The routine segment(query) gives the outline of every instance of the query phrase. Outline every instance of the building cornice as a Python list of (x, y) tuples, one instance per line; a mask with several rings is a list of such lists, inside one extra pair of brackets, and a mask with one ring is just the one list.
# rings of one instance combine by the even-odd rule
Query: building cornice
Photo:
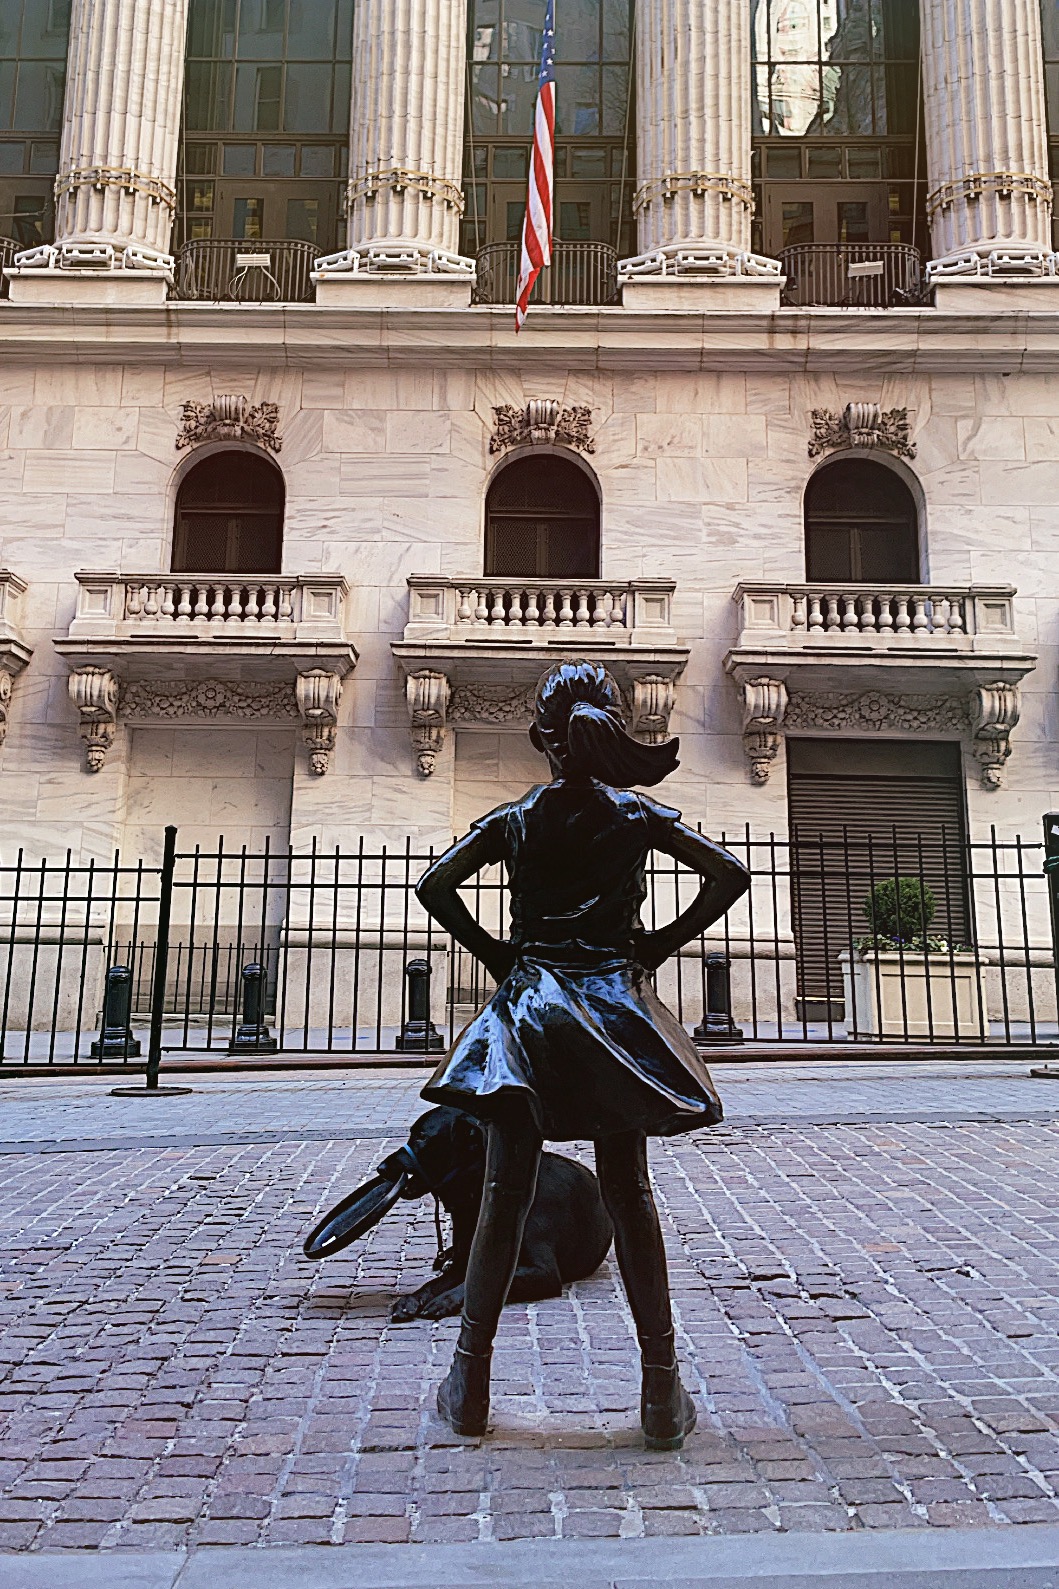
[(300, 368), (323, 366), (404, 367), (425, 363), (480, 368), (493, 366), (582, 370), (764, 371), (770, 374), (873, 369), (899, 370), (906, 373), (1059, 373), (1059, 312), (1010, 310), (989, 315), (931, 310), (785, 310), (772, 314), (641, 312), (618, 309), (535, 309), (528, 329), (516, 341), (510, 309), (485, 307), (458, 310), (353, 308), (310, 305), (167, 305), (163, 307), (22, 307), (3, 302), (0, 306), (0, 355), (5, 361), (179, 364), (230, 361), (245, 365), (251, 347), (254, 362)]

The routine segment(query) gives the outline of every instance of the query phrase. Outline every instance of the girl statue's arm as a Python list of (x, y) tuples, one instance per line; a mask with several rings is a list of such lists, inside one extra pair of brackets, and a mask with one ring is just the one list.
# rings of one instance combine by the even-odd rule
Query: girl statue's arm
[(654, 838), (654, 845), (702, 876), (704, 881), (694, 900), (674, 921), (655, 931), (642, 931), (635, 940), (635, 959), (648, 971), (655, 970), (686, 943), (699, 936), (723, 916), (750, 886), (750, 875), (746, 867), (726, 850), (681, 823), (675, 823)]
[(510, 942), (496, 939), (475, 920), (458, 893), (458, 888), (484, 867), (494, 864), (502, 858), (495, 848), (495, 840), (481, 830), (473, 828), (470, 833), (458, 841), (429, 868), (416, 886), (416, 897), (432, 917), (466, 949), (485, 965), (498, 984), (504, 980), (514, 966), (515, 952)]

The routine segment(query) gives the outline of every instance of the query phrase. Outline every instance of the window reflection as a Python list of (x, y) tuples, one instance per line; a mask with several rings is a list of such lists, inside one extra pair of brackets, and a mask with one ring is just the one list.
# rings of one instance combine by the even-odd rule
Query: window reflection
[[(353, 0), (190, 0), (188, 34), (178, 240), (193, 236), (287, 238), (318, 243), (325, 252), (339, 245), (340, 180), (346, 169), (352, 50)], [(236, 180), (210, 184), (211, 214), (202, 211), (201, 194), (186, 178), (206, 171)], [(220, 144), (209, 135), (236, 133), (241, 141)]]
[(913, 66), (911, 87), (913, 95), (916, 40), (914, 8), (907, 0), (752, 0), (754, 131), (765, 136), (868, 135), (908, 130), (909, 63)]
[(14, 237), (23, 247), (49, 240), (52, 234), (53, 186), (57, 170), (70, 22), (70, 0), (0, 0), (0, 237)]
[[(565, 238), (563, 214), (579, 239), (611, 242), (627, 253), (635, 248), (630, 204), (634, 185), (634, 151), (630, 138), (630, 52), (632, 0), (564, 0), (557, 16), (556, 125), (556, 237)], [(460, 247), (473, 254), (486, 243), (520, 235), (525, 203), (526, 160), (532, 136), (544, 0), (471, 0), (468, 37), (468, 126), (465, 153), (465, 213)]]
[[(926, 234), (922, 213), (926, 162), (916, 160), (919, 97), (917, 0), (750, 0), (752, 52), (751, 84), (756, 186), (755, 246), (771, 253), (791, 243), (921, 242)], [(807, 204), (810, 210), (796, 222), (787, 215), (788, 205)], [(821, 184), (810, 196), (809, 184)]]

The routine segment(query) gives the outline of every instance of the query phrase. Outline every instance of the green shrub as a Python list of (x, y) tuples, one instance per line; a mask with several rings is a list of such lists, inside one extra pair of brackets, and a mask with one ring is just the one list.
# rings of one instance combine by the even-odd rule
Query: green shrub
[(936, 909), (934, 893), (917, 879), (905, 877), (893, 879), (885, 879), (875, 886), (863, 905), (863, 913), (869, 924), (874, 940), (887, 939), (893, 942), (923, 946)]

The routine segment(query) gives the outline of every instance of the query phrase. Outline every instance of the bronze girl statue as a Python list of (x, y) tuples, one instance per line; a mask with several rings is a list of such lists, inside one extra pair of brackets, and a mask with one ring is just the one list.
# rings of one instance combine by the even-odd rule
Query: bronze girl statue
[[(542, 1140), (593, 1139), (601, 1190), (614, 1225), (617, 1258), (638, 1333), (642, 1362), (641, 1420), (649, 1449), (677, 1450), (695, 1424), (695, 1407), (679, 1378), (663, 1243), (648, 1173), (645, 1139), (718, 1123), (723, 1111), (708, 1072), (686, 1032), (656, 995), (646, 975), (722, 916), (749, 886), (748, 872), (734, 857), (682, 823), (678, 813), (630, 789), (657, 784), (677, 766), (678, 741), (645, 746), (625, 733), (620, 692), (605, 668), (593, 662), (570, 662), (552, 668), (538, 687), (531, 740), (549, 759), (553, 780), (482, 818), (426, 872), (416, 892), (429, 913), (490, 971), (499, 985), (491, 1000), (461, 1034), (421, 1095), (478, 1117), (489, 1131), (485, 1187), (466, 1277), (465, 1306), (453, 1364), (438, 1393), (438, 1410), (458, 1435), (482, 1435), (488, 1423), (491, 1352), (533, 1194)], [(704, 878), (696, 898), (671, 924), (650, 933), (640, 925), (647, 854), (662, 851)], [(456, 890), (483, 867), (503, 861), (510, 879), (511, 940), (497, 940), (475, 921)]]

